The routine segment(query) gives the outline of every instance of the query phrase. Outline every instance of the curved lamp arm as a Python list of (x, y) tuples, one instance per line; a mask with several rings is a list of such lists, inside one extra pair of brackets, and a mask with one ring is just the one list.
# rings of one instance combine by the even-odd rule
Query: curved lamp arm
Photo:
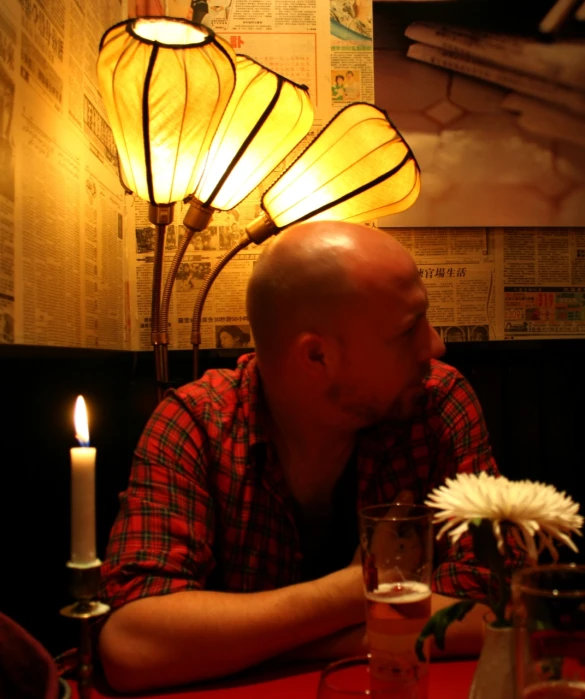
[(217, 262), (208, 275), (199, 291), (194, 307), (192, 319), (192, 335), (191, 340), (193, 347), (193, 377), (195, 381), (199, 377), (199, 369), (198, 354), (201, 337), (200, 331), (202, 310), (209, 291), (214, 281), (228, 262), (253, 241), (247, 235), (237, 243)]

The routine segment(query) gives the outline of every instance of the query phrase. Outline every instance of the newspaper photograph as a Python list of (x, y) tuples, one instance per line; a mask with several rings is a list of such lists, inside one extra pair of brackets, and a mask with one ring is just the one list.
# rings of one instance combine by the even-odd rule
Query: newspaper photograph
[(544, 14), (543, 3), (524, 3), (520, 13), (493, 10), (491, 3), (447, 2), (389, 2), (378, 3), (376, 61), (376, 104), (386, 109), (419, 161), (423, 173), (421, 194), (415, 206), (383, 222), (385, 226), (448, 227), (572, 227), (585, 225), (585, 34), (582, 21), (567, 22), (561, 35), (551, 30), (545, 43), (539, 24)]

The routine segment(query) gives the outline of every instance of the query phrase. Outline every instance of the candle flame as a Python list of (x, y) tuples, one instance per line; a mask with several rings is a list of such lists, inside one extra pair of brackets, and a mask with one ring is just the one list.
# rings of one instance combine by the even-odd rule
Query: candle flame
[(79, 395), (76, 401), (74, 419), (76, 434), (76, 438), (81, 446), (85, 447), (89, 446), (89, 437), (88, 420), (86, 406), (83, 396)]

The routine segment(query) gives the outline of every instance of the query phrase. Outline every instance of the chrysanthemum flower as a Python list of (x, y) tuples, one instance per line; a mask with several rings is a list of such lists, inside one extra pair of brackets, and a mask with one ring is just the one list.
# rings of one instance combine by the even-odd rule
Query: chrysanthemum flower
[[(479, 474), (459, 474), (431, 492), (425, 504), (440, 511), (434, 514), (435, 523), (445, 522), (437, 536), (439, 540), (447, 531), (453, 543), (468, 529), (470, 522), (484, 519), (491, 520), (499, 552), (504, 556), (504, 542), (501, 530), (501, 522), (510, 523), (513, 536), (520, 547), (525, 550), (529, 557), (536, 561), (540, 552), (546, 547), (555, 561), (559, 558), (554, 543), (557, 539), (576, 552), (577, 548), (570, 536), (571, 532), (580, 535), (584, 517), (578, 514), (579, 505), (563, 492), (559, 493), (553, 486), (527, 480), (511, 481), (502, 476), (496, 477), (483, 472)], [(539, 542), (538, 550), (535, 539), (538, 535)]]

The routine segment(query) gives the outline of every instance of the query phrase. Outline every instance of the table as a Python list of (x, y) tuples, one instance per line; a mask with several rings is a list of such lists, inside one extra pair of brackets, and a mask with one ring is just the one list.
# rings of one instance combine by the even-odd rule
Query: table
[[(134, 699), (315, 699), (321, 669), (317, 666), (309, 667), (303, 664), (276, 668), (250, 671), (233, 678), (204, 683), (192, 688), (132, 695)], [(473, 661), (446, 661), (430, 663), (430, 686), (429, 699), (467, 699), (474, 671), (477, 663)], [(94, 691), (92, 699), (121, 696), (103, 689)], [(72, 683), (72, 699), (79, 699), (75, 684)]]

